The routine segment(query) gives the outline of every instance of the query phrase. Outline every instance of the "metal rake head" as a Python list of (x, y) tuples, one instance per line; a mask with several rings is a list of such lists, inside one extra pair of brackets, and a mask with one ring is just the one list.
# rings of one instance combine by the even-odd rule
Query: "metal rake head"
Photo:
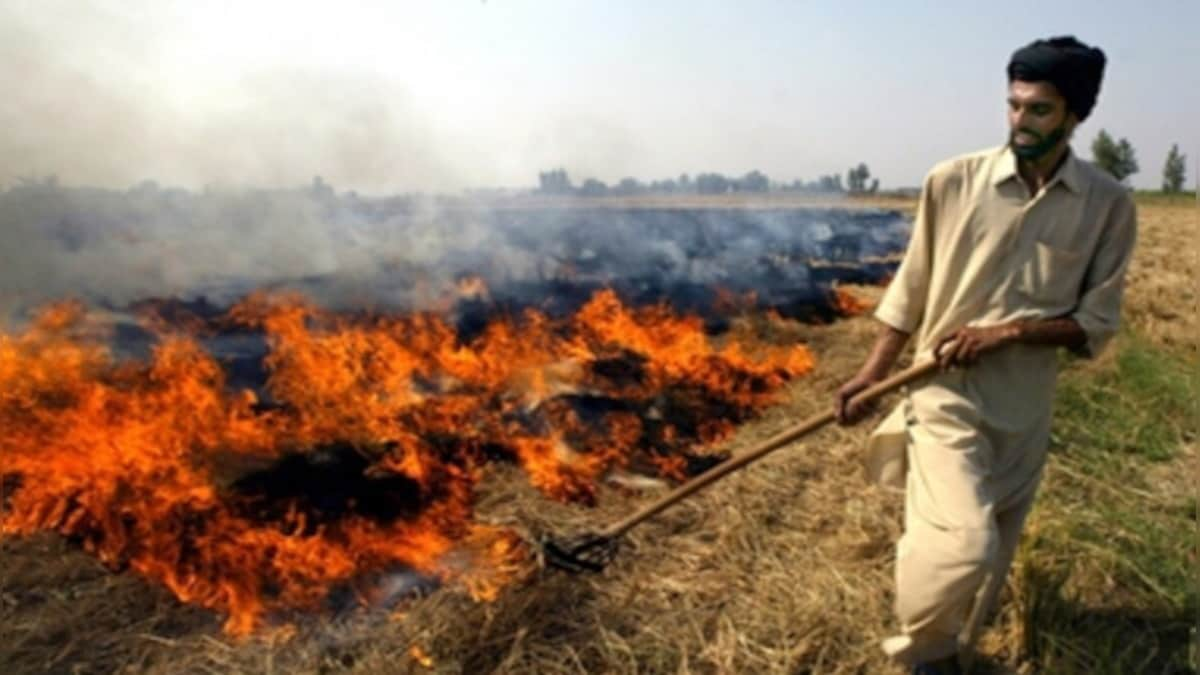
[(572, 537), (556, 539), (547, 538), (542, 541), (542, 548), (545, 562), (550, 566), (575, 574), (586, 572), (600, 573), (614, 559), (619, 547), (619, 538), (590, 534), (585, 534)]

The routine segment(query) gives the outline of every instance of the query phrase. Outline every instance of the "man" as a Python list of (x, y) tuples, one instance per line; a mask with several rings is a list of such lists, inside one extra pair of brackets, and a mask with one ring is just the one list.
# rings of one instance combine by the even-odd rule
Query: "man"
[(994, 601), (1011, 561), (1040, 477), (1047, 451), (1058, 346), (1088, 357), (1096, 355), (1117, 329), (1123, 281), (1135, 238), (1135, 210), (1129, 192), (1120, 183), (1072, 154), (1068, 139), (1094, 107), (1105, 63), (1104, 54), (1068, 36), (1035, 42), (1015, 52), (1007, 69), (1009, 140), (1005, 146), (954, 158), (936, 165), (924, 181), (908, 250), (874, 315), (885, 325), (859, 373), (837, 391), (836, 412), (842, 424), (857, 423), (870, 410), (847, 402), (856, 393), (885, 377), (914, 333), (917, 359), (936, 358), (944, 368), (912, 390), (872, 435), (868, 445), (868, 468), (875, 481), (906, 489), (905, 532), (897, 544), (895, 608), (902, 633), (884, 641), (884, 650), (919, 673), (956, 673), (958, 645), (970, 612), (986, 610)]

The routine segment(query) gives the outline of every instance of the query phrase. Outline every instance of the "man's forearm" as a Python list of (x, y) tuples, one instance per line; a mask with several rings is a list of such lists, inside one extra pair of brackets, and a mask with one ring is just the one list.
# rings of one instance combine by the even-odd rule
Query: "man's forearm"
[(1013, 342), (1030, 344), (1065, 347), (1073, 351), (1080, 351), (1087, 343), (1087, 336), (1080, 324), (1070, 317), (1057, 317), (1057, 318), (1037, 320), (1022, 320), (1013, 322)]
[(851, 424), (861, 419), (873, 408), (873, 402), (859, 402), (851, 403), (853, 397), (873, 384), (884, 379), (889, 373), (906, 345), (910, 334), (883, 324), (869, 355), (856, 375), (840, 387), (835, 398), (835, 413), (839, 424)]
[(909, 340), (910, 334), (884, 324), (867, 359), (858, 374), (873, 380), (882, 379), (888, 375)]
[(1011, 344), (1026, 344), (1065, 347), (1076, 352), (1082, 351), (1087, 344), (1087, 335), (1074, 319), (1066, 316), (1041, 320), (1021, 320), (991, 326), (962, 328), (942, 338), (933, 351), (943, 368), (971, 365), (983, 354)]

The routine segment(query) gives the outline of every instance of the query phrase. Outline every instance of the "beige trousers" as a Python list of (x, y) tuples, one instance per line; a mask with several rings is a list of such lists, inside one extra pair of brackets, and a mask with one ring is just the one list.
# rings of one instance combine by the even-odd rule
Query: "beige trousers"
[(973, 610), (982, 618), (991, 611), (1011, 565), (1026, 517), (1032, 506), (1045, 457), (1046, 434), (1039, 428), (1016, 433), (988, 432), (983, 426), (945, 425), (945, 419), (917, 419), (909, 409), (907, 429), (905, 492), (905, 530), (896, 547), (896, 612), (902, 634), (884, 640), (883, 649), (899, 662), (910, 665), (955, 654), (971, 627), (966, 624)]

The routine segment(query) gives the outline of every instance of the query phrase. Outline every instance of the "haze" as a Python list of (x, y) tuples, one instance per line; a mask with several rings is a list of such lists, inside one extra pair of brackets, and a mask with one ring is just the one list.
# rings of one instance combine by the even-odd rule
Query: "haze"
[(918, 185), (926, 169), (942, 158), (1004, 141), (1004, 67), (1012, 50), (1036, 38), (1069, 33), (1104, 49), (1110, 60), (1096, 113), (1077, 132), (1074, 145), (1083, 157), (1100, 127), (1133, 142), (1142, 166), (1132, 184), (1157, 189), (1167, 149), (1176, 141), (1189, 158), (1188, 184), (1195, 182), (1200, 151), (1199, 3), (1193, 1), (952, 4), (948, 3), (652, 2), (489, 1), (340, 3), (256, 2), (1, 2), (0, 7), (0, 186), (55, 173), (66, 184), (124, 188), (146, 178), (181, 187), (300, 185), (319, 174), (336, 187), (374, 193), (535, 185), (538, 171), (562, 166), (576, 179), (662, 178), (711, 171), (738, 175), (757, 168), (776, 180), (809, 179), (866, 161), (885, 188)]

